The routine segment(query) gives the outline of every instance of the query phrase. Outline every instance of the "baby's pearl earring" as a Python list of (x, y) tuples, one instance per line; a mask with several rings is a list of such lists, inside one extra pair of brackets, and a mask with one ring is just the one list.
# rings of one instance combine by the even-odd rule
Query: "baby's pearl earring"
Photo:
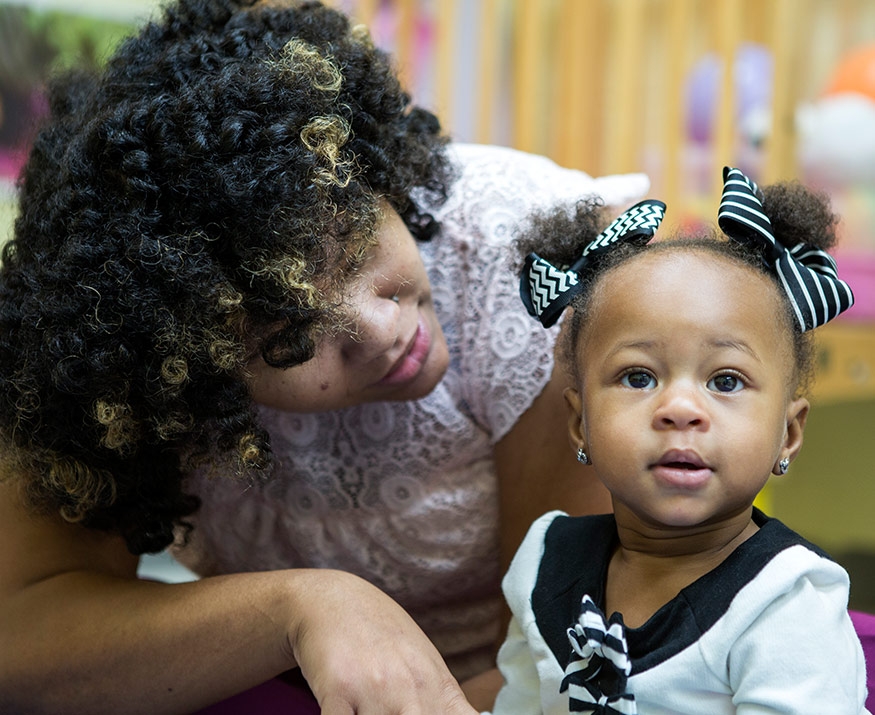
[(587, 465), (592, 464), (589, 457), (584, 450), (582, 445), (578, 447), (576, 455), (577, 460), (583, 465)]
[(779, 475), (783, 475), (787, 473), (788, 469), (789, 469), (790, 461), (789, 457), (783, 457), (778, 463), (777, 467)]

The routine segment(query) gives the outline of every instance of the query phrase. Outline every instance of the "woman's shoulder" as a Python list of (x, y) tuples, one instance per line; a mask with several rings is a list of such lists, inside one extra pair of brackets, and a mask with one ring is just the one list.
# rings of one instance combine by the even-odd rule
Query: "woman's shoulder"
[(448, 153), (454, 168), (454, 180), (446, 200), (439, 206), (425, 207), (441, 224), (442, 243), (454, 252), (467, 255), (465, 261), (472, 260), (468, 251), (478, 252), (486, 246), (505, 248), (533, 213), (563, 205), (570, 207), (582, 198), (597, 196), (608, 206), (623, 207), (641, 199), (649, 188), (649, 179), (644, 173), (594, 177), (583, 171), (563, 167), (546, 157), (502, 146), (456, 143), (449, 146)]
[(575, 201), (584, 196), (598, 195), (609, 206), (623, 206), (642, 198), (651, 185), (649, 179), (643, 172), (595, 177), (582, 170), (563, 167), (548, 157), (502, 146), (462, 143), (450, 144), (449, 154), (457, 170), (456, 190), (493, 187), (509, 189), (514, 196), (520, 191), (523, 204), (535, 205)]

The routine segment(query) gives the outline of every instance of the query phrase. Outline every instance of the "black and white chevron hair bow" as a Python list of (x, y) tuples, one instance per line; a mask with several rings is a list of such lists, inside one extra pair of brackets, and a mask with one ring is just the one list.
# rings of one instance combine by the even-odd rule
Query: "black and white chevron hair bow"
[(560, 692), (569, 691), (569, 711), (574, 712), (596, 713), (606, 715), (636, 715), (637, 708), (634, 696), (627, 691), (627, 679), (631, 671), (631, 663), (625, 638), (624, 626), (617, 613), (607, 623), (602, 613), (588, 595), (583, 595), (578, 621), (567, 632), (571, 648), (571, 656), (560, 687)]
[(725, 167), (723, 173), (724, 187), (718, 213), (718, 223), (723, 232), (733, 240), (754, 249), (760, 250), (767, 265), (773, 270), (790, 301), (800, 328), (803, 332), (823, 325), (853, 305), (854, 297), (849, 285), (838, 278), (835, 261), (825, 251), (800, 243), (788, 248), (775, 239), (769, 218), (763, 213), (762, 194), (755, 182), (737, 168)]
[(528, 255), (521, 273), (520, 288), (521, 297), (530, 315), (537, 317), (545, 327), (551, 327), (581, 288), (580, 277), (599, 257), (619, 241), (645, 244), (653, 237), (665, 214), (665, 203), (653, 200), (645, 200), (633, 206), (618, 217), (587, 246), (578, 260), (568, 268), (557, 268), (534, 252)]

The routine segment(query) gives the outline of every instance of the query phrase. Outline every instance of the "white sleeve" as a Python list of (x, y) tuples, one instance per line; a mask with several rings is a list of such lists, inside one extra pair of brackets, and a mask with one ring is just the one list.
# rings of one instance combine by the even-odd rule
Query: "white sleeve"
[(505, 682), (496, 699), (493, 715), (539, 715), (544, 712), (554, 712), (558, 701), (567, 709), (567, 698), (560, 695), (559, 688), (563, 673), (539, 631), (531, 605), (531, 597), (543, 554), (545, 533), (556, 516), (565, 516), (564, 512), (554, 511), (542, 516), (533, 523), (517, 552), (502, 583), (502, 588), (511, 611), (512, 617), (507, 636), (498, 653), (498, 665)]
[(541, 711), (539, 678), (535, 661), (527, 640), (517, 620), (512, 618), (509, 625), (507, 636), (498, 653), (498, 667), (504, 679), (504, 683), (496, 698), (492, 715), (540, 715)]
[(788, 586), (779, 586), (778, 594), (736, 639), (731, 648), (728, 662), (731, 686), (738, 715), (831, 713), (850, 715), (865, 713), (866, 677), (862, 649), (847, 611), (848, 583), (847, 575), (837, 564), (809, 553), (802, 558), (816, 559), (816, 563), (800, 572), (797, 567), (799, 554), (782, 554), (771, 563), (756, 580), (767, 589), (794, 573), (798, 574)]

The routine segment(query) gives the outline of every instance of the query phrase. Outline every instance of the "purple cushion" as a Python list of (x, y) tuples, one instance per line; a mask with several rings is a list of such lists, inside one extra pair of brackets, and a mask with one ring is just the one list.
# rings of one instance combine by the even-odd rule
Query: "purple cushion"
[(851, 619), (862, 644), (867, 668), (867, 679), (868, 693), (866, 705), (869, 711), (875, 712), (875, 615), (856, 611), (850, 611)]
[(270, 715), (284, 713), (299, 715), (320, 715), (320, 709), (318, 703), (305, 684), (298, 685), (279, 678), (275, 678), (244, 692), (199, 711), (193, 715)]

